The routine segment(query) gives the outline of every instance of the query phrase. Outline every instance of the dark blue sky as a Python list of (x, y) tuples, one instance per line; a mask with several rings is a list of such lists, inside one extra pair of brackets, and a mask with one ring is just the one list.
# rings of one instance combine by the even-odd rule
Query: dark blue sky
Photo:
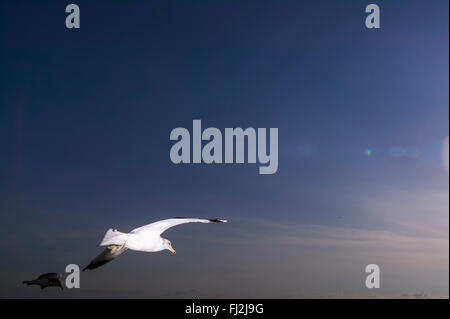
[[(449, 132), (448, 111), (448, 1), (376, 1), (381, 9), (381, 30), (369, 30), (364, 27), (365, 1), (76, 1), (81, 10), (81, 29), (65, 29), (65, 1), (5, 1), (0, 6), (0, 207), (1, 253), (13, 257), (9, 262), (0, 261), (1, 274), (20, 283), (22, 279), (7, 275), (14, 269), (20, 275), (48, 270), (43, 266), (61, 269), (69, 262), (84, 263), (97, 252), (95, 246), (107, 228), (114, 227), (125, 231), (154, 220), (176, 216), (217, 217), (229, 219), (231, 232), (221, 228), (219, 238), (227, 238), (240, 231), (258, 231), (259, 222), (266, 221), (269, 225), (294, 224), (421, 235), (443, 234), (448, 248), (448, 174), (441, 165), (441, 147)], [(174, 165), (169, 158), (171, 129), (181, 126), (192, 129), (192, 119), (201, 119), (203, 127), (277, 127), (279, 131), (279, 169), (275, 175), (258, 175), (258, 165)], [(46, 260), (38, 251), (67, 251), (70, 246), (81, 259), (66, 261), (70, 255)], [(46, 241), (53, 232), (64, 238), (54, 247)], [(205, 249), (199, 260), (208, 260), (220, 252)], [(202, 227), (197, 225), (178, 230), (190, 236)], [(285, 292), (275, 282), (270, 286), (275, 297)], [(239, 257), (225, 243), (222, 248), (239, 261)], [(410, 223), (427, 226), (426, 230), (411, 228)], [(188, 296), (201, 296), (187, 285)], [(69, 240), (60, 233), (69, 233), (79, 240)], [(448, 286), (434, 289), (448, 295)], [(18, 290), (10, 295), (21, 296), (24, 291)], [(257, 254), (247, 265), (256, 264)], [(251, 287), (258, 287), (259, 279), (255, 279)], [(371, 157), (364, 154), (369, 147), (372, 151)], [(103, 296), (106, 290), (91, 296)]]

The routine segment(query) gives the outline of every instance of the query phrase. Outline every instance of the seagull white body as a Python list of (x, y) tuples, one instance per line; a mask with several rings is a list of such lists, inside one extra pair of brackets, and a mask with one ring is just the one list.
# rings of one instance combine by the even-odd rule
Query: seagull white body
[(154, 234), (143, 232), (138, 233), (128, 233), (129, 238), (124, 245), (129, 249), (137, 251), (151, 252), (155, 252), (159, 251), (164, 250), (164, 242), (162, 237), (158, 235), (156, 237)]
[(125, 247), (131, 250), (147, 252), (155, 252), (167, 249), (175, 253), (175, 251), (172, 247), (170, 241), (160, 236), (167, 229), (180, 224), (196, 222), (203, 223), (210, 223), (214, 222), (219, 223), (227, 222), (226, 220), (212, 219), (186, 218), (171, 218), (146, 225), (132, 230), (131, 232), (127, 233), (120, 232), (116, 230), (110, 229), (107, 231), (100, 245), (101, 246), (106, 246), (115, 245)]

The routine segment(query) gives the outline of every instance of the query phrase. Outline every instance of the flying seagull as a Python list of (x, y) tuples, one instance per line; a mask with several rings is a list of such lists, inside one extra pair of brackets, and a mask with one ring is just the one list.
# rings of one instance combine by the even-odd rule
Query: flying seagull
[(43, 289), (49, 287), (59, 287), (63, 290), (64, 289), (60, 279), (62, 277), (60, 273), (47, 273), (41, 275), (36, 279), (35, 280), (23, 281), (24, 284), (29, 285), (38, 285)]
[(160, 236), (163, 232), (172, 227), (177, 225), (194, 222), (205, 223), (223, 223), (227, 222), (226, 220), (216, 219), (203, 219), (193, 218), (178, 217), (159, 221), (134, 229), (128, 233), (124, 233), (116, 230), (110, 229), (107, 231), (100, 245), (101, 246), (107, 246), (107, 248), (87, 265), (83, 270), (97, 268), (116, 258), (128, 249), (136, 251), (151, 252), (155, 252), (165, 250), (169, 250), (174, 254), (176, 253), (170, 241)]

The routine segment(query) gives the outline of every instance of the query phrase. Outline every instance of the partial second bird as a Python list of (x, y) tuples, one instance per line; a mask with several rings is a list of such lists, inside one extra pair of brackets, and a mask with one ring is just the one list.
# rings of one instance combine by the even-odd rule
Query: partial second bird
[(83, 270), (89, 269), (91, 270), (99, 267), (116, 258), (128, 249), (136, 251), (151, 252), (155, 252), (164, 250), (168, 250), (175, 254), (176, 252), (169, 240), (161, 237), (161, 234), (168, 229), (174, 226), (182, 224), (195, 222), (202, 223), (224, 223), (228, 221), (220, 219), (205, 219), (193, 218), (178, 217), (159, 221), (134, 229), (128, 233), (124, 233), (116, 230), (110, 229), (107, 231), (100, 245), (101, 246), (107, 246), (107, 248), (87, 265)]
[(23, 281), (24, 284), (29, 285), (38, 285), (42, 289), (49, 287), (58, 287), (64, 290), (61, 280), (62, 275), (59, 273), (47, 273), (41, 275), (36, 279)]

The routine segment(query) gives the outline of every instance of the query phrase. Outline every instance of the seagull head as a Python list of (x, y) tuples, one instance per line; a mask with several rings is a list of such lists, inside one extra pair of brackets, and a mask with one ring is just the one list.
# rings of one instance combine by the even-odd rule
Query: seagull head
[(163, 246), (164, 244), (164, 248), (170, 251), (174, 254), (177, 252), (174, 250), (170, 241), (166, 239), (162, 240), (164, 241)]

